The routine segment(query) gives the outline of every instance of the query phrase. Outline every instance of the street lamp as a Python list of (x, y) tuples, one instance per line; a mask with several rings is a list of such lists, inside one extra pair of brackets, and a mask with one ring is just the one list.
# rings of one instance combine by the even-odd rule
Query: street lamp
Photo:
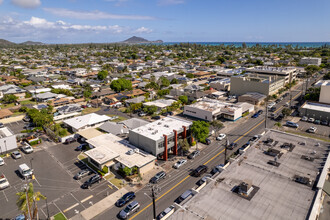
[(7, 149), (6, 140), (4, 140), (5, 147), (6, 151), (6, 155), (8, 150)]
[(35, 159), (31, 158), (30, 161), (31, 166), (31, 170), (33, 170), (32, 161)]

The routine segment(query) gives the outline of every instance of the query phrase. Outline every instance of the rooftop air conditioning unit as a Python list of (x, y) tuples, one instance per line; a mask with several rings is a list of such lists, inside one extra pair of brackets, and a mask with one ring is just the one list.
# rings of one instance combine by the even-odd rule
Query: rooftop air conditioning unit
[(130, 155), (134, 154), (134, 150), (132, 149), (128, 151), (127, 154)]
[(137, 149), (136, 147), (134, 150), (135, 153), (138, 153), (139, 151), (138, 147)]

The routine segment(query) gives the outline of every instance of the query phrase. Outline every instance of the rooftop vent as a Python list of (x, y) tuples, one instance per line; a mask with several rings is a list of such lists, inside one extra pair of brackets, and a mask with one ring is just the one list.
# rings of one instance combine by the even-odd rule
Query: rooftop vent
[(131, 149), (126, 153), (129, 155), (133, 155), (135, 153), (133, 149)]
[(301, 184), (306, 185), (311, 185), (311, 182), (309, 178), (308, 177), (304, 177), (296, 175), (294, 177), (294, 181)]

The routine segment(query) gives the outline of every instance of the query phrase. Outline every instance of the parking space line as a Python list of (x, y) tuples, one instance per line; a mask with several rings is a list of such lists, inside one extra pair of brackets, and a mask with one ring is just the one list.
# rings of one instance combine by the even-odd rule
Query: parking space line
[(82, 200), (81, 199), (81, 203), (82, 203), (94, 197), (92, 196), (94, 195), (91, 195), (86, 198)]
[[(70, 193), (73, 198), (79, 203), (80, 201), (71, 193)], [(82, 204), (81, 204), (85, 210), (86, 207)]]
[(64, 213), (74, 208), (79, 205), (79, 203), (75, 203), (75, 204), (64, 210), (63, 209), (63, 213)]
[(2, 191), (6, 200), (7, 200), (7, 203), (9, 201), (4, 191)]
[(109, 185), (108, 186), (110, 189), (114, 189)]
[(41, 185), (35, 176), (34, 179), (41, 188)]
[(40, 211), (41, 210), (47, 220), (47, 218), (48, 216), (46, 214), (41, 207)]

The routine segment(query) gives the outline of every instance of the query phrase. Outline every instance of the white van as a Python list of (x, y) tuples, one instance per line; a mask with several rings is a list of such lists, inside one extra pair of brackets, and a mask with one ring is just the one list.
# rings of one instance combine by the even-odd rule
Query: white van
[(26, 164), (21, 164), (20, 166), (19, 164), (19, 169), (18, 169), (20, 174), (25, 178), (27, 177), (31, 177), (33, 174), (33, 170), (29, 168)]

